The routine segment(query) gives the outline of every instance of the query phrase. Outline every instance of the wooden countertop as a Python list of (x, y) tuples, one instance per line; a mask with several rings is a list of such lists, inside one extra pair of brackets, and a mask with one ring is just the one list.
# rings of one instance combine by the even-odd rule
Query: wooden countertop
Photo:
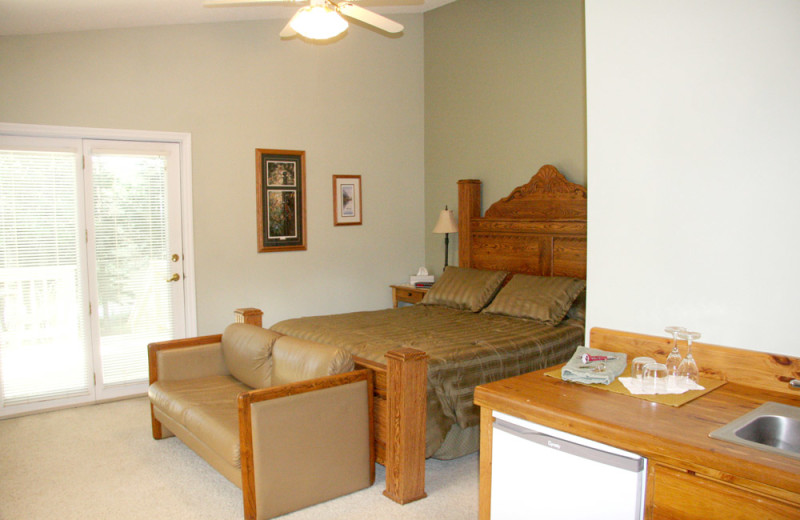
[(506, 413), (563, 431), (618, 447), (666, 464), (681, 467), (737, 485), (800, 503), (800, 460), (707, 437), (709, 433), (768, 401), (800, 406), (800, 391), (797, 396), (743, 385), (731, 382), (697, 399), (677, 408), (546, 376), (550, 368), (479, 386), (475, 389), (475, 404)]

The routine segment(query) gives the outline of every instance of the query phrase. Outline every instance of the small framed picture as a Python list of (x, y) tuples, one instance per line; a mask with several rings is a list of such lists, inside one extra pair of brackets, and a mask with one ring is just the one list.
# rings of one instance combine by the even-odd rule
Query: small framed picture
[(349, 225), (362, 225), (361, 175), (333, 175), (333, 199), (334, 221), (334, 226)]
[(265, 252), (299, 250), (306, 250), (305, 172), (304, 159), (305, 151), (256, 149), (256, 170), (258, 203), (257, 207), (258, 229), (258, 252)]

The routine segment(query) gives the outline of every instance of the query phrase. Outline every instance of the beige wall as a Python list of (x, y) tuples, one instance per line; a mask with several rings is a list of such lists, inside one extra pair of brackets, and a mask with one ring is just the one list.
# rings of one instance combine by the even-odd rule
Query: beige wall
[[(638, 0), (595, 0), (587, 3), (589, 179), (588, 324), (663, 336), (667, 325), (683, 325), (704, 334), (701, 341), (800, 357), (800, 346), (794, 326), (800, 306), (800, 246), (796, 227), (800, 221), (800, 145), (800, 69), (796, 66), (800, 52), (800, 3), (792, 0), (675, 0), (668, 2), (642, 2)], [(699, 37), (676, 38), (677, 34)]]
[[(314, 45), (295, 40), (281, 41), (278, 34), (286, 20), (148, 28), (0, 38), (0, 122), (188, 132), (193, 136), (194, 228), (198, 332), (218, 332), (231, 321), (233, 308), (250, 305), (265, 310), (265, 324), (293, 316), (388, 307), (391, 302), (388, 284), (400, 282), (424, 260), (423, 151), (423, 15), (395, 16), (407, 28), (401, 38), (387, 37), (353, 26), (346, 37), (331, 45)], [(259, 147), (307, 151), (308, 250), (304, 252), (256, 253), (255, 149)], [(332, 223), (332, 178), (336, 174), (363, 175), (363, 226), (336, 227)]]
[[(457, 209), (457, 180), (476, 177), (483, 181), (484, 208), (526, 182), (543, 164), (553, 164), (571, 181), (586, 185), (586, 118), (584, 30), (584, 2), (580, 0), (460, 0), (425, 14), (425, 216), (426, 263), (429, 269), (441, 273), (444, 257), (443, 236), (430, 233), (443, 206)], [(458, 235), (452, 235), (450, 245), (450, 265), (457, 264)]]

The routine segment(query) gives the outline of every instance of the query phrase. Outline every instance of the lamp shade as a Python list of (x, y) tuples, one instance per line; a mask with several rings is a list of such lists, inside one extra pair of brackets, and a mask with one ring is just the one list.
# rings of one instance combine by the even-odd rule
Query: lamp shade
[(458, 230), (458, 226), (452, 210), (445, 209), (440, 212), (438, 221), (433, 229), (433, 233), (437, 233), (441, 234), (446, 233), (456, 233)]
[(335, 37), (345, 31), (348, 27), (347, 22), (333, 9), (326, 5), (310, 5), (299, 10), (290, 22), (289, 26), (302, 36), (310, 39), (323, 40)]

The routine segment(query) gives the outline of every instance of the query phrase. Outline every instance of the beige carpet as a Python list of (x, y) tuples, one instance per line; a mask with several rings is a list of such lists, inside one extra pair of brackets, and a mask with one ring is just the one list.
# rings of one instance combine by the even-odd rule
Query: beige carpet
[[(52, 412), (0, 421), (0, 520), (58, 519), (63, 520), (151, 520), (155, 519), (236, 520), (243, 518), (241, 492), (174, 437), (157, 442), (151, 437), (148, 401), (144, 397), (129, 400)], [(456, 520), (477, 518), (478, 457), (474, 454), (451, 461), (428, 460), (426, 468), (426, 499), (402, 506), (392, 502), (382, 495), (385, 484), (385, 469), (378, 464), (376, 483), (368, 489), (281, 517), (286, 520), (313, 520), (368, 518), (377, 520), (416, 519)]]

